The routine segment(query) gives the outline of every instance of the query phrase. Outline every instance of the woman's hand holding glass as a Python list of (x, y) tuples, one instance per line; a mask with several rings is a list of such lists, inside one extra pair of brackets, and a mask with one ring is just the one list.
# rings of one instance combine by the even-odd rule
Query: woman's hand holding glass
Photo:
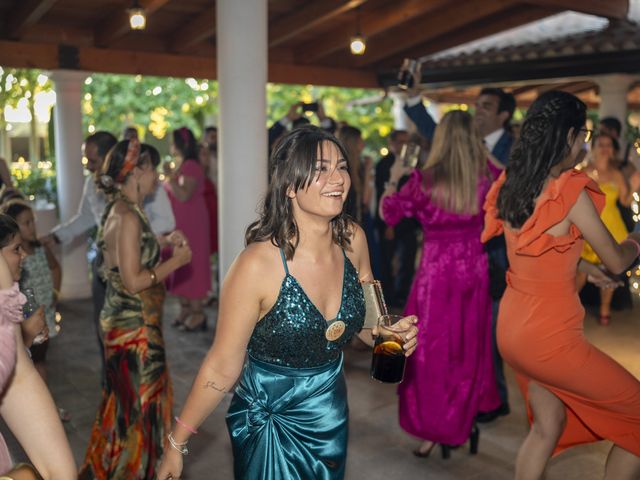
[(49, 332), (45, 318), (44, 308), (41, 305), (34, 313), (23, 321), (22, 327), (23, 339), (25, 346), (29, 347), (33, 345), (36, 338), (40, 341), (35, 343), (43, 343), (48, 337)]
[(185, 242), (173, 247), (173, 252), (172, 257), (176, 259), (179, 263), (181, 267), (188, 264), (191, 262), (192, 254), (191, 247), (190, 249), (189, 245)]
[(192, 252), (190, 246), (188, 245), (188, 241), (185, 235), (179, 230), (176, 230), (167, 236), (167, 240), (173, 248), (173, 253), (172, 257), (176, 258), (179, 262), (181, 267), (191, 262)]
[(187, 241), (186, 237), (182, 231), (178, 230), (174, 230), (174, 231), (170, 233), (167, 237), (168, 242), (174, 247), (179, 246), (186, 243)]
[(412, 173), (414, 169), (412, 166), (405, 165), (403, 160), (400, 156), (396, 156), (396, 157), (390, 171), (389, 183), (396, 183), (403, 177)]
[[(394, 325), (393, 330), (397, 330), (401, 334), (403, 341), (403, 348), (405, 352), (405, 357), (408, 357), (413, 354), (417, 346), (417, 339), (418, 329), (416, 325), (419, 319), (414, 315), (410, 315), (402, 318)], [(372, 336), (375, 338), (379, 333), (377, 326), (372, 329)]]

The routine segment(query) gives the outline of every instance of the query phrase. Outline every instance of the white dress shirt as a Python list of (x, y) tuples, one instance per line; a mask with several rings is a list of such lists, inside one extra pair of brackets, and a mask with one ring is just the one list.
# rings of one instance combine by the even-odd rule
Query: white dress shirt
[(487, 148), (491, 153), (495, 147), (495, 146), (505, 131), (504, 128), (500, 128), (484, 137), (484, 141)]
[[(105, 195), (95, 187), (94, 176), (90, 175), (86, 177), (78, 212), (68, 221), (53, 228), (51, 232), (64, 244), (68, 243), (80, 235), (85, 233), (92, 228), (100, 225), (106, 204)], [(167, 194), (159, 184), (155, 192), (145, 200), (143, 207), (151, 226), (152, 231), (157, 235), (167, 233), (175, 229), (175, 220)]]

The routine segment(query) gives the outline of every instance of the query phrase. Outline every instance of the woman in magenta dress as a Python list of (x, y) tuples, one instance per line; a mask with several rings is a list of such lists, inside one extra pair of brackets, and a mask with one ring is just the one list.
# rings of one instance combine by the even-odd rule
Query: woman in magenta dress
[(500, 404), (492, 361), (491, 338), (491, 306), (487, 257), (480, 240), (483, 224), (482, 206), (487, 192), (498, 171), (476, 132), (469, 114), (462, 111), (451, 111), (444, 116), (435, 133), (433, 145), (424, 170), (415, 170), (400, 191), (396, 191), (398, 179), (408, 172), (398, 161), (394, 165), (381, 202), (381, 216), (391, 227), (406, 217), (414, 217), (423, 225), (424, 239), (422, 258), (414, 280), (405, 310), (405, 315), (417, 315), (419, 319), (419, 348), (407, 362), (404, 380), (399, 387), (400, 426), (407, 432), (424, 441), (414, 453), (418, 456), (427, 456), (435, 444), (441, 444), (443, 457), (449, 457), (449, 446), (462, 444), (471, 437), (471, 453), (477, 452), (478, 431), (474, 424), (475, 415), (481, 411), (491, 411)]
[(176, 228), (184, 233), (192, 250), (192, 259), (190, 263), (179, 269), (169, 278), (167, 284), (169, 292), (180, 298), (181, 310), (179, 317), (174, 321), (174, 325), (186, 331), (206, 328), (206, 317), (203, 311), (203, 303), (211, 284), (211, 274), (209, 260), (210, 251), (209, 224), (209, 215), (205, 201), (204, 191), (205, 185), (205, 173), (198, 160), (198, 147), (193, 133), (185, 127), (173, 131), (171, 149), (177, 165), (176, 169), (168, 174), (165, 188), (169, 196), (176, 222)]

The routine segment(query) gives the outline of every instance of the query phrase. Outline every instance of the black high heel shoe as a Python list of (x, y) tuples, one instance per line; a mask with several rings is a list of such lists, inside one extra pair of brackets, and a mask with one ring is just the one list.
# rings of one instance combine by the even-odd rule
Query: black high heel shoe
[(478, 453), (479, 441), (480, 432), (476, 424), (475, 426), (475, 423), (472, 429), (469, 441), (469, 451), (471, 455), (475, 455)]
[(419, 447), (411, 452), (417, 457), (422, 458), (426, 458), (430, 456), (431, 452), (437, 444), (434, 441), (429, 448), (427, 450), (423, 451)]
[(447, 445), (441, 444), (441, 450), (442, 458), (445, 459), (445, 460), (450, 458), (451, 454), (451, 446)]
[(413, 454), (417, 457), (421, 458), (425, 458), (429, 457), (432, 451), (436, 445), (440, 445), (441, 453), (443, 459), (449, 459), (451, 454), (451, 447), (447, 445), (442, 444), (438, 444), (434, 442), (426, 451), (421, 451), (420, 448), (413, 450)]

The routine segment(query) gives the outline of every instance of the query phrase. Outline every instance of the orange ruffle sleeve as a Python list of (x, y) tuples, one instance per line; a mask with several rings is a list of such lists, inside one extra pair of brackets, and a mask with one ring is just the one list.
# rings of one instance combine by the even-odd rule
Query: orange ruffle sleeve
[[(581, 232), (573, 223), (568, 234), (556, 237), (545, 232), (564, 219), (577, 200), (580, 193), (585, 190), (593, 202), (598, 212), (603, 210), (605, 202), (605, 197), (595, 182), (584, 173), (573, 169), (565, 172), (555, 179), (551, 180), (536, 202), (536, 206), (532, 214), (523, 225), (519, 231), (515, 231), (516, 239), (515, 254), (530, 256), (538, 256), (551, 249), (561, 252), (568, 250), (575, 241), (581, 237)], [(488, 194), (484, 205), (485, 215), (485, 224), (481, 239), (486, 242), (493, 237), (503, 233), (503, 222), (498, 217), (497, 201), (500, 190), (506, 178), (504, 171), (492, 186)]]
[(500, 190), (506, 179), (506, 171), (503, 170), (501, 174), (492, 185), (486, 196), (483, 208), (485, 212), (484, 227), (481, 237), (481, 241), (484, 243), (488, 242), (490, 239), (503, 233), (503, 221), (498, 216), (497, 201)]

